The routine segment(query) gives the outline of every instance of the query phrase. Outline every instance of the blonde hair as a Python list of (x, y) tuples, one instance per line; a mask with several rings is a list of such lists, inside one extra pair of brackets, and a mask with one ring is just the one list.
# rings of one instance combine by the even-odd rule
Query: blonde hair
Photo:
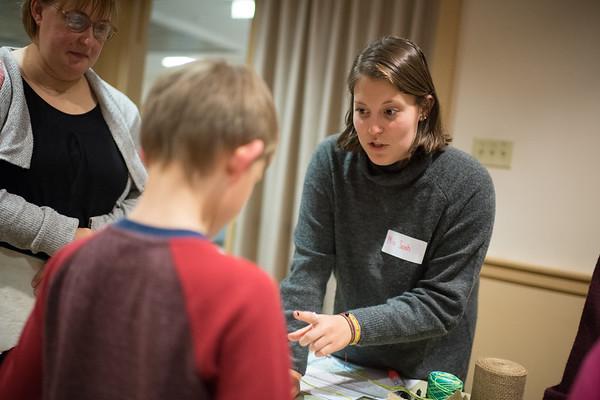
[[(44, 7), (50, 5), (57, 4), (63, 9), (67, 3), (69, 8), (80, 10), (90, 7), (91, 11), (90, 17), (97, 16), (103, 19), (111, 20), (116, 17), (117, 11), (116, 0), (38, 0), (39, 4)], [(23, 0), (21, 7), (21, 15), (23, 26), (30, 39), (34, 40), (37, 37), (38, 29), (37, 23), (31, 13), (31, 6), (32, 0)]]
[(197, 61), (168, 72), (156, 80), (150, 91), (144, 104), (142, 112), (141, 144), (147, 164), (158, 163), (167, 165), (174, 161), (180, 162), (188, 173), (188, 178), (209, 172), (216, 161), (216, 157), (224, 152), (232, 152), (238, 147), (257, 139), (263, 140), (265, 147), (263, 156), (268, 157), (273, 153), (277, 140), (277, 125), (276, 114), (270, 91), (264, 82), (253, 70), (246, 66), (235, 66), (222, 61)]

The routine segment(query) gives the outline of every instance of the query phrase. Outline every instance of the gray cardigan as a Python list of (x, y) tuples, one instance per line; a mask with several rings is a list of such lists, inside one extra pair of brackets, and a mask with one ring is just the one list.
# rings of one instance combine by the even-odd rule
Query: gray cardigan
[[(423, 379), (433, 370), (444, 370), (465, 379), (475, 330), (479, 273), (491, 237), (495, 208), (493, 184), (486, 170), (470, 156), (452, 147), (432, 155), (417, 155), (403, 167), (374, 167), (363, 152), (351, 153), (338, 149), (334, 136), (325, 140), (317, 149), (309, 165), (305, 180), (297, 227), (294, 236), (295, 250), (290, 275), (281, 283), (281, 293), (290, 332), (306, 324), (293, 320), (292, 310), (321, 311), (327, 280), (333, 271), (337, 281), (334, 308), (335, 313), (350, 311), (357, 317), (362, 329), (361, 340), (357, 346), (349, 346), (335, 355), (365, 366), (396, 369), (403, 377)], [(306, 366), (306, 349), (294, 344), (295, 368), (303, 374)], [(398, 250), (395, 256), (386, 252), (384, 246), (389, 240)], [(388, 239), (389, 230), (406, 236)], [(427, 243), (423, 252), (412, 238)], [(419, 253), (423, 256), (422, 261), (411, 256)]]
[[(109, 214), (92, 217), (90, 221), (90, 228), (96, 229), (123, 216), (131, 210), (137, 198), (142, 191), (146, 180), (146, 173), (136, 147), (137, 136), (140, 128), (140, 117), (136, 105), (123, 94), (104, 81), (91, 70), (87, 70), (85, 76), (98, 99), (102, 113), (129, 171), (129, 177), (124, 191), (117, 201), (113, 210)], [(58, 213), (49, 207), (40, 207), (26, 201), (22, 197), (9, 193), (0, 187), (0, 240), (19, 248), (32, 250), (34, 253), (43, 252), (51, 255), (61, 247), (72, 240), (78, 225), (78, 220)], [(0, 159), (23, 168), (29, 168), (33, 149), (33, 136), (28, 109), (25, 98), (19, 66), (11, 54), (12, 49), (3, 46), (0, 50)]]

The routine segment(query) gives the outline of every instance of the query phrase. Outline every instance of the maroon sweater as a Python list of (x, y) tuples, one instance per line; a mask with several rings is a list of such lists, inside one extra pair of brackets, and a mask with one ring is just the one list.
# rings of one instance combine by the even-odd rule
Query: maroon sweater
[(600, 341), (597, 341), (592, 350), (588, 353), (579, 369), (579, 372), (574, 382), (568, 398), (570, 400), (596, 400), (600, 399), (600, 382), (598, 378), (600, 375)]
[(125, 220), (94, 235), (88, 240), (67, 246), (48, 263), (35, 306), (17, 346), (0, 366), (0, 399), (95, 399), (290, 399), (289, 354), (284, 323), (276, 285), (252, 263), (223, 254), (216, 246), (193, 232), (152, 228)]
[(557, 385), (546, 389), (544, 395), (543, 400), (565, 400), (572, 387), (578, 372), (585, 357), (592, 348), (594, 344), (600, 337), (600, 257), (595, 267), (586, 299), (577, 334), (570, 353), (563, 375), (562, 381)]

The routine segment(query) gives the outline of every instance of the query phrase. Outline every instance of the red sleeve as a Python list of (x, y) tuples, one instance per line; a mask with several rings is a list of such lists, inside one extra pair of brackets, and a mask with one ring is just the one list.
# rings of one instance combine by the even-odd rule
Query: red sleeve
[(220, 376), (216, 399), (223, 399), (290, 399), (291, 388), (290, 373), (290, 358), (284, 325), (283, 315), (278, 293), (274, 283), (266, 278), (255, 284), (256, 293), (253, 297), (246, 300), (238, 315), (224, 335), (223, 342), (223, 348), (236, 350), (223, 352), (221, 362), (225, 374)]
[[(209, 252), (203, 251), (203, 257), (198, 257), (198, 248), (175, 245), (173, 249), (175, 262), (183, 289), (194, 348), (194, 355), (197, 371), (217, 400), (243, 399), (248, 400), (291, 400), (290, 357), (283, 314), (276, 285), (264, 272), (251, 263), (221, 254), (214, 250)], [(215, 247), (207, 242), (206, 246)]]
[(45, 305), (49, 283), (54, 274), (62, 263), (80, 244), (79, 241), (77, 245), (67, 247), (64, 251), (60, 252), (46, 264), (43, 278), (33, 310), (28, 319), (19, 339), (17, 346), (10, 352), (0, 367), (0, 398), (15, 400), (33, 400), (42, 398), (43, 368), (43, 340)]

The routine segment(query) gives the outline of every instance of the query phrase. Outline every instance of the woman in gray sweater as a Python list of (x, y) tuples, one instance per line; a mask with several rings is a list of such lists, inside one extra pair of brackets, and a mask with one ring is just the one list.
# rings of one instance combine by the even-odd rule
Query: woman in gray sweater
[[(292, 373), (296, 386), (306, 367), (308, 349), (321, 356), (330, 354), (364, 366), (396, 370), (404, 378), (426, 379), (431, 370), (444, 370), (465, 379), (475, 330), (479, 274), (491, 237), (495, 208), (493, 184), (487, 171), (472, 157), (448, 145), (451, 139), (442, 129), (440, 107), (424, 55), (414, 43), (398, 37), (386, 37), (370, 44), (356, 58), (347, 80), (351, 98), (345, 129), (339, 136), (328, 137), (316, 150), (307, 171), (295, 236), (295, 251), (290, 274), (280, 285), (293, 348), (294, 364)], [(320, 314), (327, 281), (333, 272), (337, 282), (333, 315)]]

